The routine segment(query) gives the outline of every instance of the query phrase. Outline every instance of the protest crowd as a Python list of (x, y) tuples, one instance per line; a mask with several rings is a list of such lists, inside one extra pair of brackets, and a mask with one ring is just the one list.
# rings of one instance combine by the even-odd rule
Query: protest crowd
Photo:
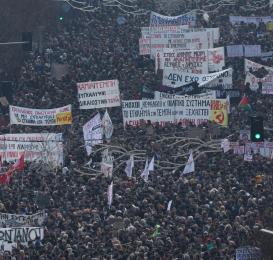
[[(235, 1), (233, 5), (222, 6), (207, 14), (196, 12), (194, 28), (219, 28), (219, 39), (211, 46), (203, 49), (225, 47), (224, 67), (200, 74), (217, 73), (210, 83), (204, 82), (203, 90), (216, 79), (221, 78), (217, 84), (226, 84), (219, 71), (232, 69), (230, 96), (222, 89), (210, 88), (218, 93), (212, 99), (225, 104), (229, 122), (203, 122), (197, 125), (179, 119), (177, 123), (167, 122), (163, 124), (152, 120), (139, 120), (133, 107), (146, 105), (149, 114), (154, 108), (149, 106), (156, 92), (179, 95), (171, 86), (176, 79), (165, 75), (166, 71), (181, 73), (175, 68), (161, 68), (162, 62), (157, 63), (157, 50), (154, 55), (140, 54), (142, 33), (141, 27), (151, 26), (150, 13), (138, 16), (124, 13), (120, 9), (108, 8), (85, 14), (77, 10), (70, 10), (69, 18), (59, 22), (56, 32), (44, 32), (43, 51), (34, 50), (27, 54), (19, 74), (14, 78), (13, 100), (9, 107), (1, 104), (1, 114), (9, 124), (1, 126), (1, 149), (2, 159), (0, 181), (0, 259), (133, 259), (183, 259), (188, 260), (247, 259), (236, 257), (236, 249), (262, 247), (258, 239), (261, 228), (273, 229), (273, 212), (272, 145), (272, 131), (265, 131), (266, 148), (253, 148), (249, 141), (242, 140), (240, 133), (249, 131), (249, 115), (254, 112), (263, 116), (265, 128), (272, 128), (273, 113), (270, 71), (273, 67), (273, 20), (268, 22), (258, 18), (249, 22), (246, 17), (270, 17), (273, 9), (268, 6), (259, 9), (259, 1)], [(62, 133), (63, 155), (59, 164), (52, 166), (45, 154), (33, 161), (26, 159), (26, 155), (23, 169), (15, 163), (3, 151), (3, 145), (9, 145), (9, 135)], [(103, 117), (106, 109), (90, 99), (90, 103), (80, 100), (80, 91), (91, 86), (85, 82), (106, 81), (93, 88), (118, 87), (120, 100), (113, 98), (113, 103), (119, 101), (119, 105), (106, 107), (114, 128), (106, 140), (85, 140), (83, 131), (85, 123), (96, 116)], [(18, 119), (19, 108), (34, 109), (46, 110), (61, 107), (59, 120), (66, 123), (44, 125)], [(191, 1), (182, 1), (171, 14), (152, 2), (142, 3), (142, 7), (168, 17), (184, 14), (194, 9), (202, 10), (218, 1), (196, 1), (193, 7)], [(4, 229), (18, 227), (36, 227), (33, 238), (30, 229), (23, 228), (29, 238), (15, 228), (13, 236)], [(107, 167), (113, 156), (111, 172), (107, 174), (99, 167), (104, 156)], [(14, 221), (12, 215), (32, 215), (32, 218)], [(66, 72), (60, 77), (56, 71), (59, 67)], [(183, 89), (193, 86), (179, 82)], [(199, 96), (205, 93), (185, 93)], [(247, 146), (246, 141), (251, 152), (246, 154)], [(252, 68), (246, 70), (245, 62)], [(194, 149), (207, 143), (211, 145)], [(158, 101), (152, 105), (156, 106), (163, 101)], [(126, 114), (135, 115), (130, 119)], [(12, 248), (7, 245), (12, 240)], [(194, 163), (194, 169), (188, 170)], [(258, 82), (256, 89), (253, 82)], [(223, 148), (227, 142), (228, 149)]]

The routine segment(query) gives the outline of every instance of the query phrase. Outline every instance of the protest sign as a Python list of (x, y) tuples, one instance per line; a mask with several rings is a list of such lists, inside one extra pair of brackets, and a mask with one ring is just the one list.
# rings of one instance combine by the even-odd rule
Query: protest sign
[(107, 80), (105, 81), (101, 81), (87, 82), (77, 83), (78, 94), (78, 98), (80, 107), (80, 109), (89, 109), (100, 108), (113, 107), (120, 106), (120, 101), (119, 84), (118, 80)]
[(109, 142), (111, 139), (113, 132), (114, 128), (112, 122), (112, 121), (109, 114), (108, 115), (108, 111), (106, 110), (101, 122), (102, 127), (103, 129), (103, 133), (105, 137), (105, 139)]
[(154, 99), (182, 99), (186, 98), (193, 99), (203, 99), (201, 98), (208, 99), (215, 99), (216, 97), (216, 91), (208, 91), (207, 93), (203, 93), (194, 95), (183, 95), (185, 96), (180, 95), (172, 94), (156, 91), (154, 93)]
[(13, 124), (25, 125), (40, 126), (59, 125), (63, 125), (72, 124), (72, 118), (71, 105), (68, 105), (63, 107), (51, 109), (36, 109), (21, 107), (13, 106), (9, 106), (10, 110), (10, 123)]
[(165, 26), (184, 25), (195, 26), (196, 20), (196, 12), (193, 11), (185, 14), (183, 14), (176, 16), (165, 16), (158, 13), (152, 11), (150, 15), (150, 26)]
[(270, 72), (269, 74), (262, 78), (258, 78), (254, 75), (249, 72), (247, 72), (246, 75), (245, 84), (249, 83), (250, 85), (250, 89), (254, 91), (257, 91), (260, 87), (261, 89), (262, 94), (273, 94), (273, 72)]
[(0, 135), (0, 155), (2, 160), (7, 162), (16, 161), (19, 157), (23, 152), (25, 161), (41, 161), (53, 164), (57, 166), (63, 164), (63, 142), (61, 133), (57, 134), (51, 133), (34, 133), (30, 134), (10, 134)]
[(227, 100), (211, 100), (210, 119), (213, 123), (220, 125), (224, 127), (227, 127), (228, 123), (228, 104)]
[(184, 126), (188, 125), (190, 121), (193, 125), (198, 125), (208, 121), (210, 112), (210, 99), (194, 99), (185, 97), (181, 99), (168, 99), (146, 100), (140, 100), (124, 101), (122, 102), (123, 110), (123, 117), (124, 127), (126, 124), (135, 126), (139, 125), (142, 120), (146, 121), (149, 120), (153, 123), (157, 122), (161, 125), (163, 125), (167, 122), (175, 123), (176, 124), (180, 123)]
[(141, 34), (142, 38), (148, 38), (150, 34), (167, 33), (182, 33), (184, 29), (188, 29), (189, 27), (189, 25), (180, 25), (176, 26), (157, 26), (145, 27), (141, 27)]
[(150, 39), (140, 38), (139, 41), (139, 55), (150, 55), (151, 51), (151, 46)]
[(90, 155), (92, 151), (92, 146), (102, 143), (103, 135), (103, 130), (101, 124), (101, 118), (99, 113), (96, 114), (96, 115), (83, 126), (83, 132), (86, 150), (88, 155)]
[(273, 67), (266, 66), (255, 62), (251, 61), (247, 59), (244, 60), (245, 64), (245, 72), (251, 72), (256, 71), (262, 68), (264, 68), (265, 70), (272, 71), (273, 73)]
[(0, 226), (3, 227), (3, 226), (7, 227), (11, 227), (30, 226), (41, 226), (43, 223), (47, 215), (45, 211), (42, 211), (35, 214), (29, 215), (10, 214), (6, 213), (0, 213)]
[(219, 47), (219, 48), (196, 50), (191, 50), (169, 49), (164, 49), (163, 52), (157, 52), (155, 58), (155, 64), (156, 72), (158, 68), (159, 69), (171, 68), (190, 73), (195, 74), (206, 74), (209, 72), (213, 72), (221, 70), (225, 64), (224, 47)]
[(261, 260), (261, 250), (259, 248), (247, 246), (248, 247), (241, 247), (236, 249), (236, 260)]
[(14, 227), (10, 228), (0, 228), (0, 245), (2, 244), (6, 244), (10, 242), (14, 242), (27, 243), (33, 241), (34, 241), (38, 238), (41, 240), (45, 239), (44, 238), (44, 229), (41, 227)]
[(180, 49), (185, 49), (183, 50), (189, 49), (196, 50), (213, 48), (213, 39), (212, 32), (209, 32), (204, 31), (200, 32), (191, 32), (182, 34), (162, 34), (162, 37), (152, 37), (150, 38), (151, 48), (151, 57), (155, 57), (157, 52), (161, 52), (165, 49), (163, 48)]
[(169, 86), (174, 88), (186, 85), (193, 82), (197, 82), (199, 84), (198, 87), (210, 88), (231, 89), (232, 87), (232, 70), (231, 68), (222, 71), (208, 74), (194, 74), (183, 72), (177, 71), (179, 70), (169, 69), (164, 69), (163, 76), (163, 85)]
[(252, 16), (244, 17), (246, 16), (229, 16), (229, 19), (230, 23), (234, 25), (242, 23), (242, 22), (248, 24), (254, 24), (258, 26), (261, 23), (265, 23), (265, 24), (269, 22), (273, 22), (273, 17), (271, 16), (262, 16), (258, 17)]

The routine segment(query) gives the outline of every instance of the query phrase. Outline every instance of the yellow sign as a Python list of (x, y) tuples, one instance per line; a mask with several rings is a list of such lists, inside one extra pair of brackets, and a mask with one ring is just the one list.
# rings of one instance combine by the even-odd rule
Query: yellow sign
[(61, 112), (57, 114), (56, 115), (56, 123), (57, 125), (61, 125), (72, 124), (72, 114), (69, 110), (69, 112)]
[(222, 126), (227, 127), (228, 123), (228, 113), (227, 108), (228, 110), (228, 104), (226, 100), (211, 100), (210, 120), (212, 122)]
[(266, 25), (267, 32), (268, 31), (272, 31), (273, 29), (273, 22), (268, 22)]

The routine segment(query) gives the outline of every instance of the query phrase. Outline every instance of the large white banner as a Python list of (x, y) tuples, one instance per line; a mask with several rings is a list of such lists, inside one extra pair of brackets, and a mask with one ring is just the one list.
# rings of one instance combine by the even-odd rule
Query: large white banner
[(47, 215), (45, 211), (43, 211), (30, 215), (24, 215), (4, 213), (0, 213), (0, 226), (3, 227), (11, 227), (30, 226), (41, 226), (44, 222)]
[(40, 227), (14, 227), (10, 228), (0, 228), (0, 245), (3, 244), (7, 244), (10, 242), (18, 242), (18, 241), (23, 244), (34, 241), (38, 238), (41, 240), (45, 239), (44, 238), (44, 228)]
[(40, 126), (61, 125), (72, 124), (72, 118), (71, 105), (68, 105), (63, 107), (51, 109), (36, 109), (14, 106), (9, 106), (10, 112), (10, 123), (13, 124), (25, 125)]
[(207, 93), (203, 93), (194, 95), (180, 95), (172, 94), (156, 91), (154, 93), (154, 99), (158, 100), (161, 99), (186, 99), (184, 98), (191, 99), (216, 99), (216, 91), (208, 91)]
[(265, 69), (273, 72), (273, 67), (266, 66), (255, 62), (251, 61), (247, 59), (243, 60), (245, 61), (245, 72), (250, 72), (251, 69), (253, 73), (255, 71), (256, 71), (262, 68), (264, 68)]
[(150, 15), (150, 26), (165, 26), (184, 25), (195, 26), (196, 22), (196, 12), (193, 11), (188, 13), (176, 16), (165, 16), (158, 13), (152, 11)]
[(187, 29), (190, 27), (187, 25), (180, 25), (178, 26), (159, 26), (145, 27), (141, 27), (141, 32), (142, 38), (150, 37), (149, 36), (150, 34), (165, 33), (181, 33), (183, 29)]
[(271, 16), (262, 16), (258, 17), (252, 16), (244, 17), (246, 16), (229, 16), (230, 23), (234, 25), (236, 24), (240, 24), (241, 22), (249, 24), (253, 24), (258, 25), (261, 23), (264, 23), (273, 22), (273, 17)]
[(163, 76), (163, 85), (175, 88), (187, 85), (196, 82), (199, 84), (199, 87), (211, 88), (230, 89), (232, 88), (232, 69), (227, 69), (219, 72), (207, 74), (194, 74), (183, 72), (181, 72), (177, 70), (171, 69), (167, 68), (169, 69), (164, 69)]
[[(141, 37), (145, 39), (154, 38), (162, 39), (163, 38), (178, 38), (177, 34), (199, 33), (202, 32), (208, 32), (211, 34), (209, 34), (212, 38), (212, 42), (218, 44), (220, 39), (220, 35), (219, 28), (191, 28), (185, 29), (184, 26), (166, 26), (164, 27), (142, 27), (142, 32)], [(169, 29), (166, 28), (171, 28)]]
[(24, 160), (29, 161), (41, 161), (55, 165), (63, 165), (63, 142), (61, 133), (57, 134), (51, 133), (32, 133), (30, 134), (10, 134), (0, 135), (0, 153), (2, 160), (8, 161), (6, 162), (15, 161), (18, 159), (23, 152), (24, 154)]
[(103, 135), (103, 130), (101, 124), (101, 118), (99, 113), (96, 114), (96, 115), (83, 126), (83, 131), (85, 144), (86, 150), (88, 155), (90, 155), (92, 151), (92, 146), (102, 143)]
[(194, 74), (206, 74), (210, 72), (220, 71), (225, 65), (224, 47), (219, 47), (219, 48), (196, 50), (191, 50), (169, 49), (164, 49), (163, 52), (157, 52), (155, 59), (155, 66), (156, 70), (161, 69), (170, 68)]
[(249, 72), (247, 72), (246, 75), (245, 84), (248, 83), (250, 84), (250, 89), (254, 91), (257, 91), (261, 86), (262, 94), (273, 94), (273, 72), (270, 72), (269, 74), (262, 78), (258, 78), (254, 75)]
[(77, 83), (78, 94), (78, 98), (80, 107), (80, 109), (91, 109), (100, 108), (113, 107), (120, 106), (120, 99), (119, 84), (118, 80), (107, 80), (103, 81), (87, 82)]
[(145, 123), (148, 119), (153, 123), (158, 122), (161, 126), (168, 122), (177, 124), (180, 123), (185, 127), (190, 122), (195, 125), (198, 125), (208, 121), (210, 112), (211, 99), (194, 99), (185, 97), (180, 99), (168, 99), (140, 100), (124, 101), (122, 102), (123, 120), (124, 126), (129, 125), (138, 126), (144, 119)]

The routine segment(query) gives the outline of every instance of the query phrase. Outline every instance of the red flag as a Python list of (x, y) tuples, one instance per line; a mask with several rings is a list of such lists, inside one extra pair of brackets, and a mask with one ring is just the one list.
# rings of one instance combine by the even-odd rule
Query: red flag
[(14, 171), (9, 170), (9, 171), (1, 175), (0, 176), (0, 184), (5, 185), (9, 184), (10, 182), (11, 176), (13, 172)]
[(11, 166), (11, 170), (15, 171), (18, 170), (23, 170), (24, 168), (24, 154), (21, 154), (21, 155), (17, 161), (16, 161), (14, 165)]

